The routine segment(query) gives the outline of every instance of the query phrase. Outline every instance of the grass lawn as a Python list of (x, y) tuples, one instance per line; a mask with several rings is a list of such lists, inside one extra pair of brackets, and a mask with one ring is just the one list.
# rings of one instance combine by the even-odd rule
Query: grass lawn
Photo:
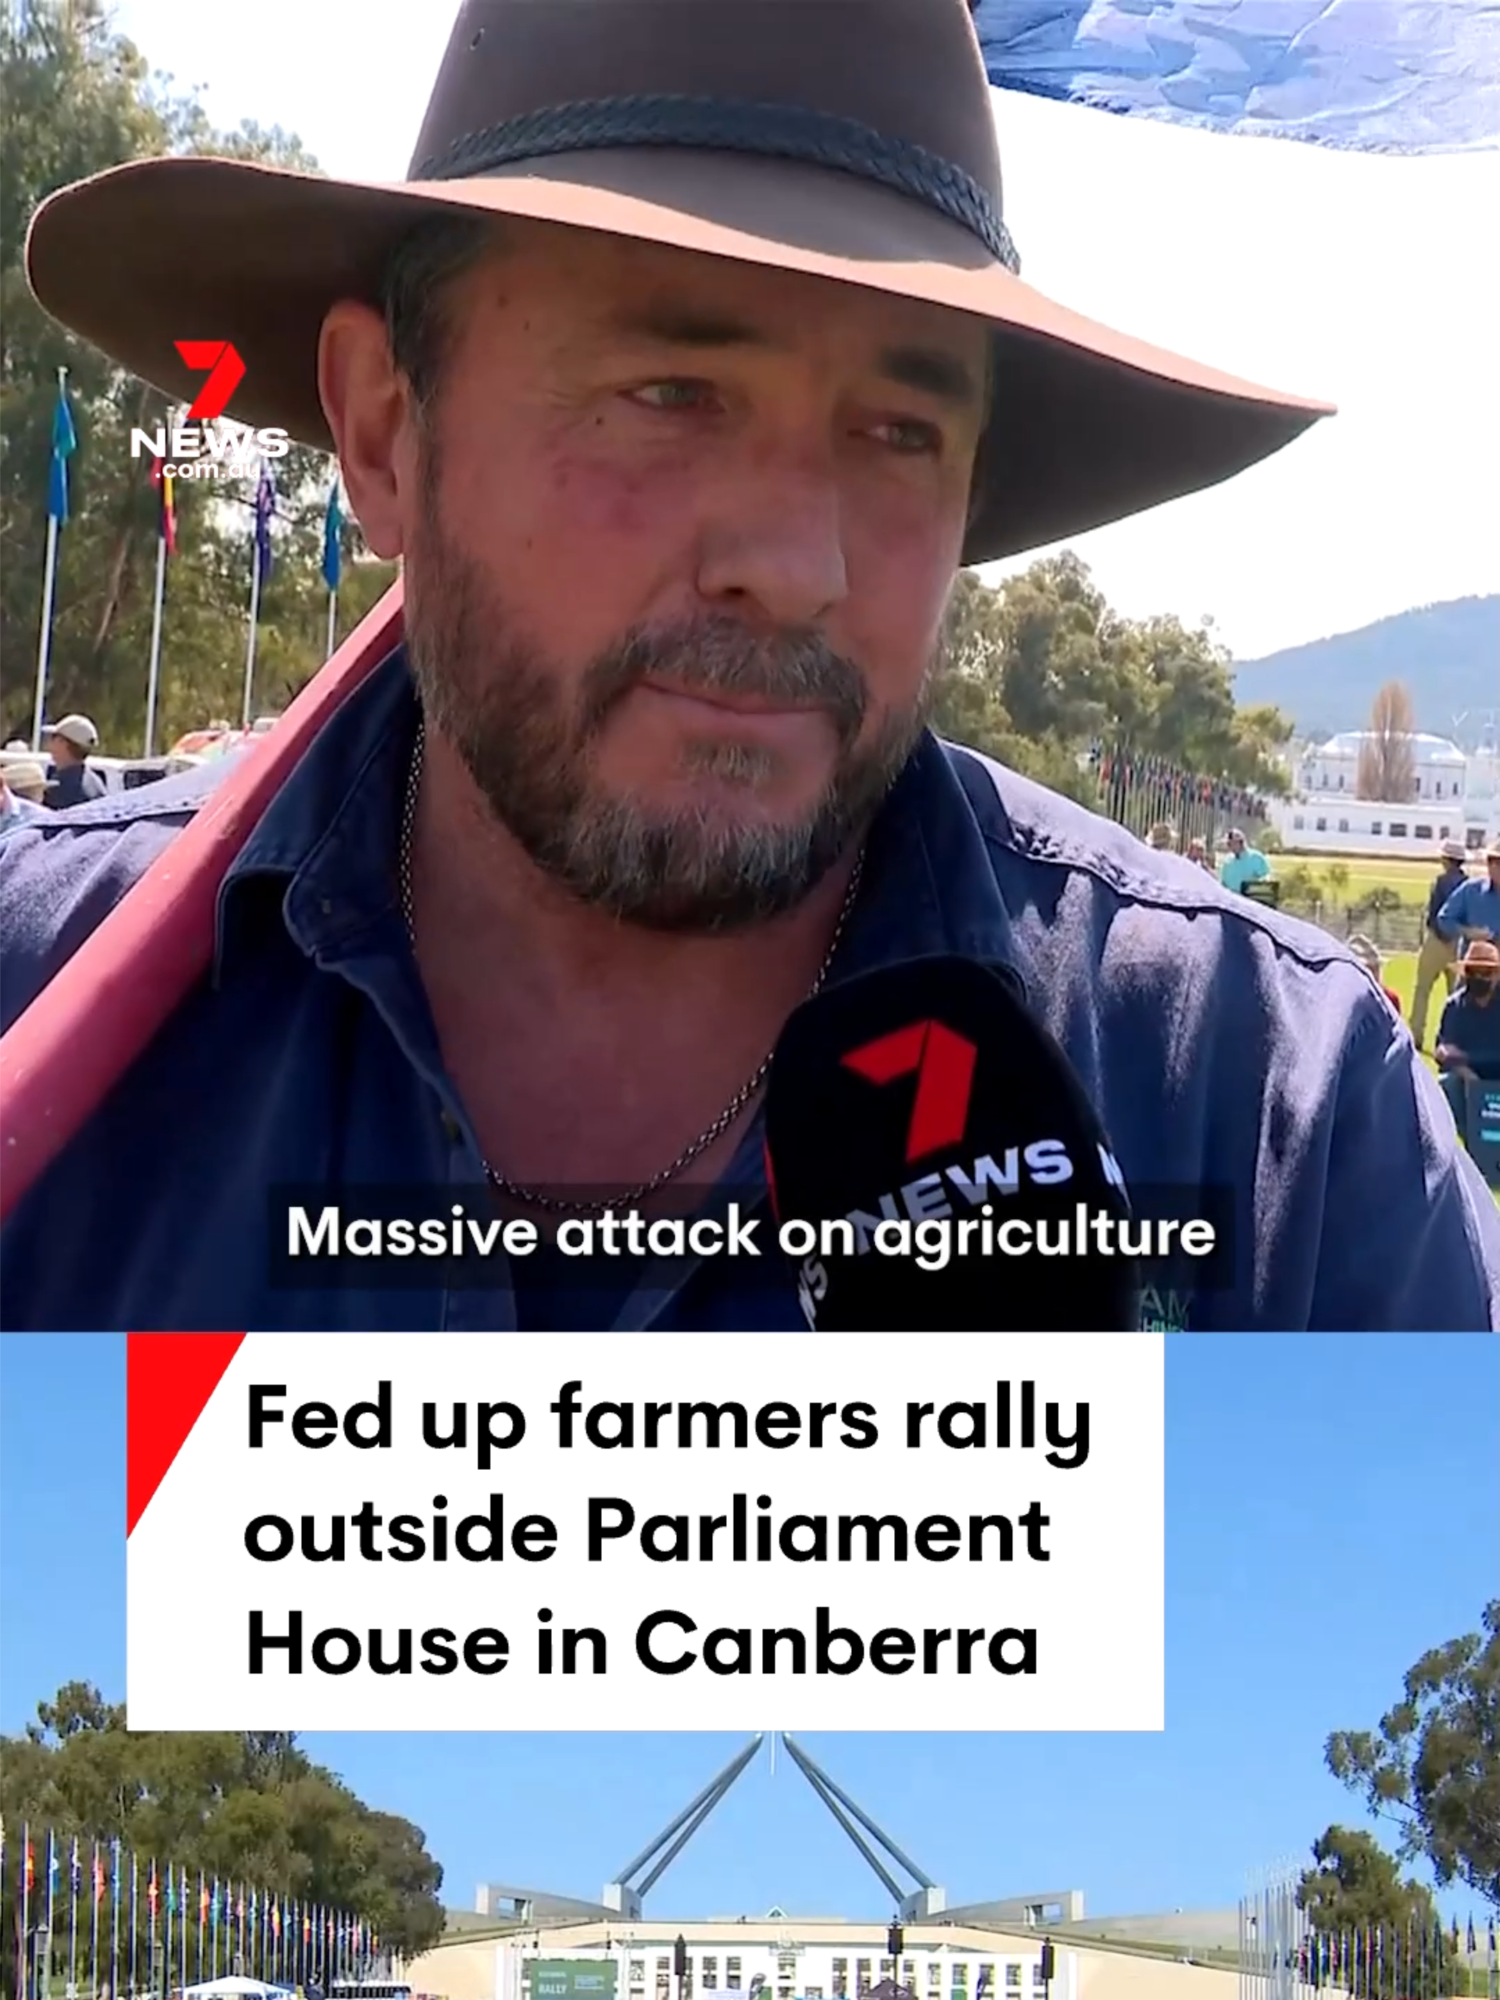
[[(1356, 902), (1373, 888), (1384, 886), (1396, 891), (1404, 904), (1423, 906), (1438, 871), (1438, 862), (1366, 857), (1344, 859), (1286, 849), (1271, 857), (1274, 872), (1284, 875), (1292, 866), (1308, 869), (1325, 901)], [(1330, 881), (1329, 870), (1335, 870), (1334, 879)]]
[[(1403, 1015), (1408, 1015), (1415, 981), (1417, 954), (1412, 952), (1389, 954), (1384, 958), (1382, 980), (1401, 998)], [(1439, 982), (1434, 989), (1429, 1010), (1427, 1029), (1429, 1046), (1434, 1038), (1443, 1003), (1447, 996), (1446, 988)], [(1435, 1074), (1436, 1066), (1428, 1054), (1423, 1058)]]

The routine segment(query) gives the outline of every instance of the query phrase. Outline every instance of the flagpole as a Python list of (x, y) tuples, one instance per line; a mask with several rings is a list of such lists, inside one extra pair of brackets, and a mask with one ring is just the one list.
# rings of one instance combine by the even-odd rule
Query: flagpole
[(331, 658), (335, 649), (337, 616), (337, 591), (330, 590), (329, 595), (325, 659)]
[(44, 568), (42, 620), (38, 656), (32, 736), (32, 751), (40, 751), (50, 655), (51, 631), (59, 523), (56, 516), (49, 514)]
[(249, 614), (249, 633), (243, 691), (242, 728), (246, 731), (250, 730), (252, 715), (253, 689), (261, 582), (261, 557), (258, 544), (253, 550), (252, 585)]
[(153, 756), (159, 676), (167, 549), (165, 534), (158, 533), (152, 631), (148, 675), (145, 733), (143, 755), (147, 760)]

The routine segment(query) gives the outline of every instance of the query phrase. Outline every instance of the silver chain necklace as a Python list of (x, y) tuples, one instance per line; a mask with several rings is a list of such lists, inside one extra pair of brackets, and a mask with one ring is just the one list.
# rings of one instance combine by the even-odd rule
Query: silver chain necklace
[[(481, 1165), (490, 1184), (505, 1197), (519, 1205), (558, 1215), (599, 1216), (611, 1209), (632, 1209), (674, 1181), (728, 1131), (764, 1085), (773, 1059), (769, 1052), (752, 1076), (741, 1086), (716, 1118), (669, 1165), (652, 1177), (609, 1201), (590, 1203), (563, 1200), (505, 1178), (481, 1155)], [(416, 945), (412, 863), (416, 815), (425, 750), (425, 723), (419, 718), (405, 791), (398, 849), (398, 890), (402, 914), (414, 954)], [(859, 891), (863, 868), (862, 849), (855, 863), (827, 953), (807, 997), (814, 998), (826, 982)]]

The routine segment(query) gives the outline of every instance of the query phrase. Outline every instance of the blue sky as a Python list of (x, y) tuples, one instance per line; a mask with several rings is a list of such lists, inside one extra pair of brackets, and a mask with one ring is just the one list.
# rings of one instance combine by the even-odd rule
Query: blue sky
[[(1248, 1871), (1305, 1848), (1332, 1819), (1359, 1822), (1358, 1804), (1324, 1773), (1320, 1748), (1330, 1728), (1372, 1726), (1399, 1693), (1402, 1673), (1426, 1647), (1473, 1628), (1500, 1572), (1500, 1342), (1493, 1335), (1175, 1337), (1169, 1343), (1167, 1382), (1167, 1729), (1163, 1735), (855, 1735), (808, 1738), (808, 1748), (955, 1900), (1079, 1886), (1096, 1914), (1223, 1906), (1236, 1899)], [(64, 1680), (89, 1679), (117, 1700), (124, 1692), (124, 1361), (122, 1336), (0, 1336), (0, 1728), (16, 1731)], [(589, 1733), (572, 1735), (309, 1735), (304, 1744), (372, 1803), (415, 1819), (446, 1871), (445, 1901), (469, 1908), (480, 1879), (593, 1895), (739, 1747), (736, 1737)], [(887, 1916), (884, 1893), (787, 1761), (762, 1756), (664, 1878), (653, 1907), (682, 1916), (749, 1913), (779, 1904), (800, 1914)], [(1445, 1904), (1466, 1918), (1468, 1897)]]

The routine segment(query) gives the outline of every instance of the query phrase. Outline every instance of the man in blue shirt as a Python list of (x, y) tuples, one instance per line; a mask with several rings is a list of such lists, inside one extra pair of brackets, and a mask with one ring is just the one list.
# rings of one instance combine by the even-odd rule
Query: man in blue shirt
[(1485, 938), (1472, 943), (1463, 961), (1463, 978), (1442, 1014), (1435, 1053), (1441, 1074), (1439, 1079), (1460, 1133), (1468, 1132), (1471, 1085), (1500, 1081), (1500, 1001), (1497, 997), (1497, 980), (1500, 976), (1500, 948)]
[(107, 790), (104, 781), (88, 764), (88, 756), (99, 747), (97, 726), (86, 716), (75, 713), (67, 715), (44, 731), (51, 753), (54, 773), (47, 789), (46, 805), (54, 810), (64, 810), (103, 796)]
[(1247, 844), (1244, 833), (1239, 828), (1230, 828), (1226, 838), (1229, 851), (1220, 867), (1220, 880), (1224, 887), (1232, 892), (1243, 894), (1250, 883), (1266, 879), (1271, 871), (1265, 855)]
[(1442, 937), (1459, 942), (1460, 956), (1463, 951), (1462, 940), (1476, 938), (1500, 939), (1500, 838), (1490, 840), (1485, 852), (1486, 874), (1484, 878), (1467, 880), (1446, 900), (1437, 916), (1436, 927)]
[[(405, 643), (327, 723), (235, 860), (218, 900), (212, 969), (23, 1201), (0, 1237), (0, 1301), (13, 1326), (789, 1329), (801, 1325), (790, 1268), (740, 1259), (565, 1272), (556, 1258), (497, 1260), (481, 1288), (361, 1270), (332, 1290), (270, 1257), (284, 1192), (420, 1186), (542, 1220), (674, 1199), (761, 1201), (760, 1079), (786, 1015), (816, 986), (891, 961), (958, 952), (997, 967), (1063, 1044), (1131, 1182), (1234, 1188), (1239, 1257), (1227, 1289), (1142, 1303), (1142, 1322), (1249, 1328), (1491, 1327), (1500, 1279), (1500, 1226), (1405, 1031), (1346, 951), (1037, 786), (927, 734), (921, 723), (954, 572), (1209, 483), (1283, 443), (1316, 412), (1076, 321), (1020, 284), (1001, 217), (989, 89), (963, 0), (928, 7), (915, 40), (880, 0), (800, 10), (797, 37), (771, 40), (750, 0), (701, 0), (661, 36), (636, 0), (583, 0), (567, 10), (481, 0), (462, 14), (404, 190), (360, 190), (227, 162), (153, 161), (53, 198), (32, 224), (29, 271), (43, 301), (133, 368), (179, 391), (180, 289), (155, 281), (137, 246), (162, 241), (248, 370), (235, 413), (338, 449), (345, 489), (374, 551), (404, 560)], [(4, 1009), (13, 1020), (189, 821), (208, 781), (195, 773), (11, 836), (0, 874)]]

